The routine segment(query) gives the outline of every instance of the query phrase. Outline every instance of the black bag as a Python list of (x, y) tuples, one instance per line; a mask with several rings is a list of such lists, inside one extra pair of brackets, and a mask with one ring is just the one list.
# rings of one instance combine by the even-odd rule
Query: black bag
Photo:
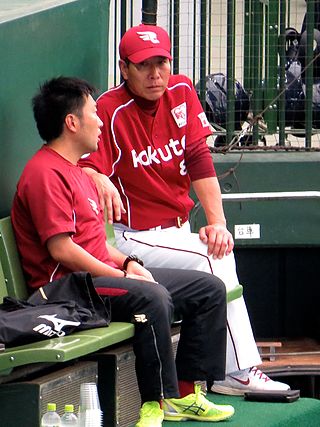
[[(225, 74), (221, 73), (214, 73), (206, 76), (206, 97), (205, 112), (209, 122), (218, 130), (226, 129), (227, 115), (227, 79)], [(235, 98), (234, 113), (234, 124), (235, 130), (240, 130), (243, 122), (247, 119), (250, 107), (250, 103), (249, 96), (239, 81), (235, 80), (234, 83), (234, 94)], [(224, 135), (218, 135), (215, 139), (215, 146), (222, 146), (226, 144), (226, 139)], [(195, 87), (199, 95), (200, 86), (199, 82)]]
[(4, 297), (4, 302), (0, 306), (0, 341), (8, 347), (20, 345), (49, 338), (65, 336), (77, 330), (106, 326), (110, 323), (110, 307), (108, 297), (103, 301), (94, 288), (90, 273), (72, 273), (48, 284), (37, 290), (31, 295), (27, 301), (23, 301), (8, 297)]

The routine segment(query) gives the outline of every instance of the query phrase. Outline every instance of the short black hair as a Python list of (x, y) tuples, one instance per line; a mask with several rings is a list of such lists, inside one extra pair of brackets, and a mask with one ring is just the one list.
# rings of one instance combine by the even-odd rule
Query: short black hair
[(40, 136), (44, 141), (49, 142), (59, 137), (63, 131), (64, 121), (66, 116), (71, 113), (81, 116), (83, 106), (87, 97), (95, 92), (95, 88), (91, 84), (84, 80), (74, 77), (68, 77), (60, 76), (44, 82), (40, 87), (38, 93), (32, 98), (32, 104), (34, 116)]

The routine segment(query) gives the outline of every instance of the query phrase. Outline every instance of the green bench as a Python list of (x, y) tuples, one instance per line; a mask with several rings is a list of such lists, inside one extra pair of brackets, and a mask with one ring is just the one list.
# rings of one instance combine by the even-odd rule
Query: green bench
[[(134, 325), (129, 323), (121, 322), (112, 322), (108, 327), (98, 328), (73, 333), (72, 335), (58, 338), (53, 338), (17, 347), (9, 348), (0, 353), (0, 373), (22, 365), (41, 362), (65, 362), (97, 351), (101, 349), (126, 340), (134, 336)], [(0, 296), (1, 300), (6, 295), (20, 299), (26, 299), (28, 296), (28, 292), (20, 262), (10, 218), (10, 216), (0, 219)], [(242, 294), (242, 287), (240, 284), (238, 287), (228, 292), (227, 297), (228, 302), (240, 297)], [(108, 240), (113, 244), (115, 244), (113, 229), (112, 225), (107, 225)]]
[[(23, 365), (42, 362), (56, 363), (66, 362), (97, 351), (104, 348), (121, 342), (133, 337), (134, 333), (134, 325), (130, 323), (120, 322), (111, 322), (109, 326), (76, 332), (68, 336), (57, 338), (53, 338), (29, 344), (5, 349), (0, 355), (0, 374), (7, 374), (14, 368)], [(25, 282), (19, 259), (12, 227), (10, 217), (0, 219), (0, 260), (1, 264), (0, 277), (0, 295), (1, 299), (6, 295), (24, 300), (28, 295), (27, 286)]]

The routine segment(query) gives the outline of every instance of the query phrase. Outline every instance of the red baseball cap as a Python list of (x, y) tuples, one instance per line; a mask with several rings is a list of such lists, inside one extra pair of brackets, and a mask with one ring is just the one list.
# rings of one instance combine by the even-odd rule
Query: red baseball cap
[(119, 48), (120, 58), (123, 60), (127, 59), (131, 62), (136, 63), (142, 62), (147, 59), (156, 56), (160, 56), (165, 57), (171, 60), (172, 58), (170, 50), (171, 50), (171, 46), (170, 39), (167, 32), (162, 28), (158, 26), (141, 24), (140, 25), (130, 28), (123, 36), (120, 42)]

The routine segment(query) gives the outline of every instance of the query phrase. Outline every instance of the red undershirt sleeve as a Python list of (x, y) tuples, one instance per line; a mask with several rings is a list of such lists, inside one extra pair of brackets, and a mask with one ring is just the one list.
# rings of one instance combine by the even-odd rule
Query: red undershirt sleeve
[(216, 172), (214, 166), (210, 151), (206, 142), (206, 138), (203, 138), (190, 144), (186, 150), (185, 157), (186, 161), (186, 165), (191, 181), (194, 181), (205, 178), (214, 177), (216, 176)]

